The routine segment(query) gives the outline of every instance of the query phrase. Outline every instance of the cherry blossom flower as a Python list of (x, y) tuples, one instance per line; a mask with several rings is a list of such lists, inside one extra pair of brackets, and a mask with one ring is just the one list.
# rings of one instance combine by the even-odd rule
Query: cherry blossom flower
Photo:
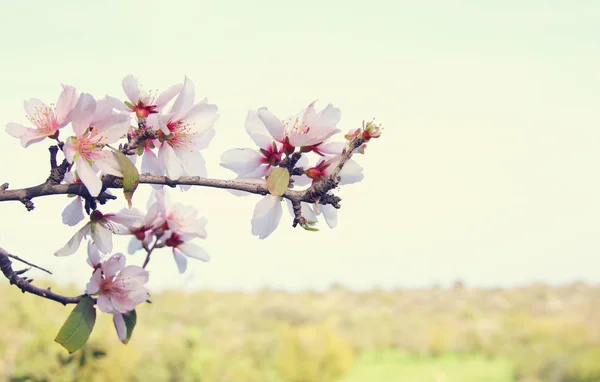
[(15, 123), (7, 123), (6, 130), (9, 135), (20, 139), (23, 147), (27, 147), (31, 144), (39, 142), (48, 137), (57, 138), (60, 129), (68, 124), (71, 119), (71, 113), (77, 101), (76, 89), (71, 86), (62, 85), (63, 89), (58, 99), (56, 106), (52, 104), (48, 105), (37, 99), (31, 99), (28, 101), (24, 101), (24, 107), (30, 121), (36, 128), (29, 128), (23, 125)]
[(317, 113), (314, 108), (315, 100), (308, 107), (297, 114), (281, 121), (266, 108), (259, 109), (258, 116), (275, 140), (283, 144), (283, 152), (289, 154), (293, 153), (296, 147), (301, 147), (305, 151), (311, 151), (313, 146), (317, 146), (339, 131), (336, 126), (340, 119), (341, 114), (339, 109), (330, 104), (324, 109)]
[(86, 294), (91, 295), (98, 295), (97, 305), (101, 312), (113, 314), (113, 320), (120, 340), (125, 343), (127, 330), (123, 315), (132, 311), (138, 305), (148, 300), (149, 292), (145, 286), (149, 279), (149, 273), (141, 267), (133, 265), (126, 266), (126, 257), (120, 253), (115, 254), (102, 263), (98, 252), (92, 245), (88, 247), (89, 263), (93, 266), (94, 271), (90, 280), (86, 287)]
[(66, 142), (64, 148), (65, 156), (69, 163), (74, 162), (78, 175), (88, 190), (91, 196), (98, 196), (102, 188), (102, 183), (96, 174), (97, 170), (92, 167), (92, 165), (103, 172), (117, 176), (122, 176), (119, 163), (112, 152), (103, 150), (105, 145), (119, 140), (129, 130), (129, 115), (114, 113), (110, 102), (106, 100), (96, 101), (91, 95), (84, 93), (80, 97), (72, 113), (72, 124), (76, 137), (70, 137)]
[(205, 239), (207, 236), (206, 225), (208, 221), (204, 218), (197, 218), (197, 212), (194, 208), (178, 203), (172, 205), (163, 190), (155, 190), (153, 193), (153, 199), (148, 203), (154, 203), (158, 208), (158, 213), (154, 223), (155, 228), (154, 232), (167, 247), (171, 247), (174, 258), (180, 273), (184, 273), (187, 267), (187, 259), (188, 257), (204, 261), (208, 261), (210, 257), (204, 248), (190, 242), (195, 238), (200, 238)]
[(83, 239), (90, 235), (94, 243), (102, 253), (108, 253), (112, 251), (112, 233), (116, 234), (126, 232), (127, 226), (131, 226), (136, 220), (136, 216), (115, 213), (111, 214), (103, 214), (98, 210), (94, 210), (90, 215), (90, 220), (81, 228), (74, 235), (65, 245), (65, 246), (54, 253), (55, 256), (68, 256), (74, 254), (78, 249)]
[[(214, 124), (219, 117), (217, 105), (207, 103), (206, 99), (194, 105), (195, 89), (193, 82), (186, 77), (182, 88), (168, 113), (156, 115), (157, 126), (151, 126), (159, 130), (158, 137), (154, 145), (159, 148), (157, 159), (151, 158), (145, 163), (150, 173), (157, 175), (165, 175), (172, 179), (177, 179), (184, 175), (201, 176), (207, 176), (206, 168), (204, 159), (199, 151), (206, 148), (215, 135)], [(149, 155), (149, 151), (145, 151), (144, 156)]]
[(119, 101), (113, 105), (120, 110), (136, 113), (137, 118), (146, 118), (153, 114), (160, 112), (170, 100), (174, 98), (181, 89), (182, 84), (177, 84), (170, 87), (160, 94), (155, 93), (151, 91), (142, 90), (136, 77), (130, 74), (122, 79), (122, 87), (128, 99), (124, 104)]

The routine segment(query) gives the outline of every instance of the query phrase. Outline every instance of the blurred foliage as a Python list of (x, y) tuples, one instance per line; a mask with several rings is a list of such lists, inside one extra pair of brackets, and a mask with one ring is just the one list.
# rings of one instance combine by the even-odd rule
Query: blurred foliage
[[(83, 350), (70, 355), (53, 341), (61, 325), (73, 308), (21, 293), (17, 288), (4, 284), (0, 286), (0, 326), (0, 381), (236, 381), (309, 382), (313, 381), (404, 380), (401, 373), (413, 370), (450, 370), (446, 373), (410, 378), (425, 381), (474, 380), (491, 380), (481, 374), (487, 367), (500, 381), (535, 382), (600, 382), (600, 288), (580, 283), (556, 287), (540, 284), (508, 289), (474, 289), (457, 282), (452, 288), (433, 287), (428, 289), (351, 291), (337, 285), (322, 294), (310, 291), (294, 293), (266, 289), (253, 293), (204, 291), (190, 292), (165, 291), (152, 296), (152, 303), (138, 307), (138, 324), (129, 345), (125, 346), (118, 341), (110, 315), (100, 314), (94, 332)], [(53, 290), (76, 295), (76, 288), (53, 286)], [(464, 376), (448, 378), (457, 370), (463, 370)], [(392, 374), (378, 378), (384, 367)], [(497, 377), (508, 369), (510, 377)]]

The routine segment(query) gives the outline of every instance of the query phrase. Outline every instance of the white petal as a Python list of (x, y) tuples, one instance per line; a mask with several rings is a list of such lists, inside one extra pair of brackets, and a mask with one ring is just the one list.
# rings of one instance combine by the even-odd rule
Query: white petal
[(139, 92), (140, 94), (139, 84), (137, 78), (131, 74), (130, 74), (123, 78), (122, 83), (123, 89), (129, 100), (132, 104), (136, 105), (139, 100)]
[(346, 161), (342, 169), (339, 174), (340, 178), (340, 185), (350, 184), (355, 183), (363, 179), (365, 177), (362, 173), (363, 169), (356, 161), (350, 159)]
[(129, 254), (132, 254), (139, 250), (143, 248), (143, 246), (142, 241), (141, 241), (134, 236), (133, 236), (129, 242), (127, 250)]
[(180, 274), (181, 274), (185, 272), (187, 268), (187, 257), (182, 254), (179, 250), (175, 248), (173, 251), (174, 258), (176, 262)]
[(207, 173), (205, 161), (201, 153), (196, 151), (191, 151), (184, 149), (182, 150), (176, 150), (176, 153), (179, 158), (184, 170), (187, 175), (205, 177), (207, 176)]
[(325, 154), (336, 155), (341, 155), (343, 149), (347, 147), (349, 143), (345, 142), (330, 142), (328, 143), (322, 144), (317, 147), (317, 149), (321, 152)]
[(96, 197), (100, 194), (102, 187), (102, 181), (98, 177), (95, 172), (86, 160), (80, 157), (75, 161), (76, 169), (78, 175), (82, 182), (86, 187), (91, 196)]
[(189, 147), (195, 151), (203, 150), (207, 148), (209, 144), (214, 137), (216, 133), (215, 129), (211, 128), (203, 132), (202, 134), (189, 137), (190, 141)]
[(114, 313), (113, 316), (113, 322), (115, 326), (119, 340), (123, 343), (126, 343), (127, 331), (126, 325), (122, 314), (120, 313)]
[(292, 178), (294, 181), (294, 186), (304, 186), (308, 185), (312, 183), (312, 179), (307, 176), (303, 174), (304, 175), (296, 176), (292, 176)]
[(126, 263), (126, 259), (124, 255), (120, 253), (118, 253), (111, 256), (107, 261), (103, 263), (102, 267), (105, 277), (111, 278), (117, 274), (120, 270), (124, 268)]
[(158, 110), (160, 110), (174, 97), (181, 91), (183, 84), (177, 84), (170, 87), (159, 95), (156, 100), (156, 106)]
[(186, 122), (193, 126), (192, 131), (198, 134), (200, 134), (210, 129), (212, 129), (216, 121), (219, 117), (218, 111), (218, 107), (216, 105), (203, 102), (195, 105), (188, 111), (185, 117)]
[(150, 149), (146, 147), (142, 156), (142, 162), (141, 166), (142, 174), (161, 175), (159, 163), (155, 153)]
[(75, 235), (66, 243), (64, 247), (54, 253), (55, 256), (68, 256), (74, 254), (80, 246), (81, 242), (85, 236), (89, 233), (90, 227), (90, 223), (86, 223), (81, 229), (77, 231)]
[(91, 236), (94, 243), (102, 253), (107, 254), (111, 252), (113, 247), (112, 240), (112, 233), (109, 229), (104, 227), (100, 222), (96, 222), (93, 230), (91, 230)]
[(85, 292), (89, 295), (92, 295), (96, 293), (100, 290), (100, 284), (102, 280), (102, 273), (100, 269), (96, 269), (93, 273), (91, 278), (87, 285), (86, 284), (86, 288)]
[(284, 126), (282, 122), (273, 114), (266, 108), (259, 108), (258, 111), (258, 115), (261, 120), (273, 138), (278, 141), (282, 141), (284, 137), (285, 133)]
[(201, 247), (197, 245), (192, 243), (187, 242), (178, 246), (178, 249), (186, 256), (197, 259), (203, 261), (209, 261), (210, 257), (207, 251)]
[(28, 128), (25, 126), (20, 124), (14, 123), (8, 123), (6, 126), (6, 132), (10, 135), (15, 138), (19, 138), (20, 139)]
[(233, 148), (235, 149), (230, 149), (224, 152), (221, 157), (221, 166), (231, 170), (242, 176), (250, 173), (256, 170), (263, 162), (264, 157), (260, 153), (255, 150), (247, 148)]
[(270, 235), (278, 226), (282, 213), (282, 206), (279, 197), (272, 195), (267, 195), (256, 204), (251, 223), (252, 227), (252, 234), (259, 237), (261, 239), (263, 239)]
[(121, 177), (123, 176), (121, 164), (112, 151), (106, 151), (106, 150), (101, 153), (102, 156), (94, 162), (95, 166), (103, 173)]
[(337, 226), (337, 209), (335, 208), (331, 205), (320, 205), (319, 207), (329, 227), (333, 229)]
[(167, 143), (163, 143), (159, 150), (158, 159), (162, 170), (170, 179), (175, 180), (179, 179), (182, 175), (183, 169), (180, 161), (172, 147)]
[(273, 139), (262, 120), (258, 117), (258, 111), (254, 110), (250, 110), (247, 115), (245, 123), (245, 127), (248, 134), (258, 147), (265, 149), (269, 147), (272, 143)]
[(63, 210), (62, 215), (62, 220), (63, 224), (65, 224), (69, 226), (73, 226), (77, 224), (84, 219), (84, 215), (82, 201), (81, 197), (77, 197), (73, 198), (73, 201)]
[(178, 120), (182, 119), (193, 104), (194, 100), (195, 92), (195, 87), (192, 81), (186, 75), (183, 86), (172, 107), (170, 111), (173, 115), (172, 120)]

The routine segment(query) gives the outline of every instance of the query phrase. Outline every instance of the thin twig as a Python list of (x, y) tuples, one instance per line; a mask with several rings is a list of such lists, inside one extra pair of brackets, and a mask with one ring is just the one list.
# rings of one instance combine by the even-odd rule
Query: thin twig
[(45, 272), (49, 274), (52, 274), (52, 272), (44, 268), (37, 265), (31, 263), (15, 255), (7, 254), (7, 256), (23, 263), (40, 270)]

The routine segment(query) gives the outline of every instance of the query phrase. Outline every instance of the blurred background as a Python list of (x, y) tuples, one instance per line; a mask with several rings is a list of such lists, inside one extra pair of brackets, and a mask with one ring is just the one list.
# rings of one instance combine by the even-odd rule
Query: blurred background
[[(85, 350), (69, 356), (53, 339), (71, 308), (22, 293), (0, 281), (0, 380), (27, 381), (147, 380), (168, 381), (515, 381), (600, 381), (599, 280), (600, 181), (598, 177), (600, 102), (600, 5), (593, 1), (450, 1), (425, 3), (377, 0), (364, 3), (335, 1), (127, 1), (106, 0), (101, 4), (71, 0), (52, 2), (31, 0), (0, 4), (0, 123), (26, 123), (23, 100), (33, 98), (55, 103), (62, 82), (101, 99), (106, 94), (125, 99), (120, 80), (132, 72), (145, 89), (159, 91), (190, 76), (196, 86), (196, 97), (220, 106), (215, 138), (204, 154), (211, 178), (232, 178), (234, 174), (218, 166), (221, 152), (234, 147), (253, 147), (243, 125), (247, 110), (265, 106), (283, 119), (318, 99), (317, 108), (332, 103), (343, 111), (339, 128), (345, 132), (373, 118), (384, 126), (383, 135), (356, 158), (364, 169), (364, 181), (340, 189), (339, 227), (330, 231), (322, 221), (316, 233), (291, 228), (292, 219), (285, 211), (278, 230), (264, 241), (250, 235), (250, 221), (257, 196), (236, 197), (225, 191), (195, 188), (187, 192), (171, 189), (171, 198), (193, 206), (208, 219), (208, 238), (200, 243), (213, 257), (209, 263), (191, 262), (181, 277), (168, 251), (158, 252), (149, 265), (152, 303), (138, 307), (138, 325), (128, 346), (118, 342), (110, 317), (101, 316)], [(91, 274), (84, 248), (70, 259), (51, 256), (76, 230), (61, 224), (61, 212), (71, 200), (60, 196), (35, 199), (36, 210), (28, 213), (19, 202), (0, 205), (0, 247), (53, 271), (52, 279), (31, 270), (37, 285), (75, 295), (82, 293)], [(0, 180), (16, 189), (41, 183), (47, 178), (47, 143), (23, 149), (17, 140), (5, 134), (0, 140)], [(149, 188), (139, 187), (133, 205), (144, 209)], [(126, 205), (121, 198), (100, 209), (104, 212), (116, 212)], [(128, 256), (128, 264), (142, 264), (143, 255)], [(125, 250), (126, 241), (116, 239), (114, 248)]]

